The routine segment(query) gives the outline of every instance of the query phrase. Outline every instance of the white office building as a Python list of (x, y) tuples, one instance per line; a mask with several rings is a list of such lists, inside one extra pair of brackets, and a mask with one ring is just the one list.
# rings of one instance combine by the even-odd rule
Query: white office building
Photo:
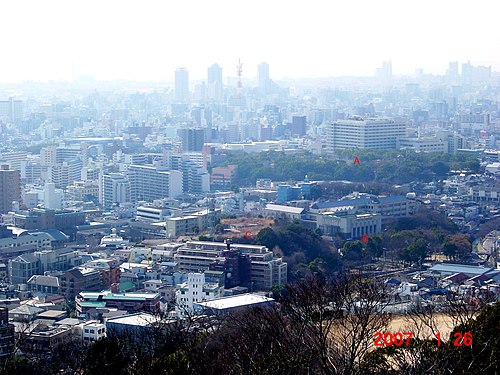
[(351, 148), (366, 149), (397, 149), (397, 138), (406, 136), (406, 125), (401, 122), (397, 122), (393, 120), (380, 118), (368, 119), (364, 119), (360, 117), (356, 117), (352, 119), (336, 121), (326, 126), (327, 146), (327, 151), (332, 152), (338, 149), (347, 149)]

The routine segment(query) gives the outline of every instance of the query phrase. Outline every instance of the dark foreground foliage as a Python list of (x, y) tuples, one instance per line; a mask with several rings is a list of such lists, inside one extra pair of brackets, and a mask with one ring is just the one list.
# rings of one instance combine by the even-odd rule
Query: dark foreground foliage
[[(387, 332), (390, 316), (379, 312), (386, 304), (387, 297), (384, 288), (372, 280), (351, 276), (330, 280), (316, 275), (281, 289), (275, 296), (278, 303), (272, 306), (250, 309), (222, 317), (188, 319), (184, 325), (167, 326), (161, 320), (142, 332), (109, 332), (109, 337), (88, 345), (76, 341), (57, 348), (50, 355), (38, 357), (14, 357), (2, 370), (6, 374), (146, 374), (382, 374), (497, 374), (500, 368), (500, 303), (487, 306), (478, 313), (469, 311), (461, 302), (454, 305), (453, 316), (463, 318), (451, 334), (451, 341), (444, 337), (439, 348), (434, 338), (413, 338), (410, 346), (391, 346), (373, 350), (374, 332)], [(458, 347), (453, 345), (453, 332), (471, 332), (473, 345)], [(429, 324), (432, 312), (427, 309), (413, 315), (416, 330), (419, 324)]]

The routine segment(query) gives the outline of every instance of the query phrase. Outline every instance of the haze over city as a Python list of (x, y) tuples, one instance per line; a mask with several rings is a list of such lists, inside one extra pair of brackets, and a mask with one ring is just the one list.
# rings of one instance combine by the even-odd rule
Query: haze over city
[(140, 2), (128, 1), (57, 1), (43, 2), (28, 0), (3, 4), (3, 17), (0, 30), (3, 36), (3, 57), (0, 61), (0, 82), (27, 80), (71, 80), (73, 75), (91, 75), (100, 80), (172, 80), (175, 69), (181, 65), (188, 69), (192, 80), (203, 79), (206, 74), (206, 67), (216, 62), (223, 67), (225, 76), (235, 76), (238, 58), (244, 62), (244, 78), (256, 77), (256, 65), (263, 60), (271, 65), (271, 76), (277, 80), (285, 77), (370, 76), (382, 61), (391, 60), (394, 74), (412, 75), (418, 67), (426, 73), (444, 74), (450, 60), (489, 66), (495, 71), (500, 70), (500, 34), (496, 26), (497, 2), (483, 0), (474, 2), (474, 8), (468, 2), (442, 1), (371, 1), (361, 0), (345, 2), (313, 1), (304, 2), (294, 1), (193, 1), (173, 2), (151, 1)]
[(2, 2), (0, 28), (2, 51), (0, 58), (0, 374), (45, 375), (243, 375), (391, 375), (500, 374), (500, 33), (498, 29), (498, 1), (400, 0), (299, 1), (227, 0), (144, 1), (19, 0)]

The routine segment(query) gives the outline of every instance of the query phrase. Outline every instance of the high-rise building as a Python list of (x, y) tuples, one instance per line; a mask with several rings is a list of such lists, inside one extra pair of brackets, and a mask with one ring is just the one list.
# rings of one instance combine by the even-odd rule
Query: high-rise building
[(128, 174), (131, 185), (131, 201), (135, 202), (139, 200), (152, 201), (156, 199), (171, 198), (175, 198), (183, 193), (183, 188), (182, 173), (179, 171), (148, 165), (130, 165), (128, 169)]
[(376, 76), (380, 83), (385, 86), (390, 85), (392, 82), (392, 62), (390, 61), (384, 61), (381, 68), (376, 69)]
[(208, 99), (216, 101), (222, 100), (223, 94), (222, 68), (216, 63), (208, 68), (207, 75), (207, 79)]
[(12, 209), (12, 202), (16, 201), (20, 202), (21, 196), (20, 170), (11, 170), (8, 165), (4, 164), (0, 166), (0, 213), (6, 213)]
[(17, 124), (21, 121), (23, 117), (24, 107), (24, 102), (12, 97), (7, 100), (0, 101), (0, 121), (6, 121), (12, 123)]
[(449, 62), (449, 67), (446, 73), (446, 75), (448, 83), (453, 84), (458, 84), (459, 72), (459, 68), (458, 61), (454, 61), (456, 62)]
[(205, 141), (206, 131), (205, 129), (189, 128), (182, 128), (178, 130), (178, 134), (182, 141), (182, 146), (183, 152), (201, 152)]
[(111, 173), (102, 175), (101, 182), (99, 187), (100, 191), (99, 198), (100, 196), (100, 202), (104, 208), (109, 209), (115, 204), (119, 204), (129, 202), (131, 202), (131, 186), (130, 182), (128, 178), (125, 174), (119, 173)]
[(175, 73), (175, 100), (178, 102), (184, 103), (188, 102), (189, 98), (189, 72), (184, 68), (178, 68)]
[(269, 73), (269, 65), (265, 62), (263, 62), (258, 65), (258, 78), (259, 90), (262, 95), (265, 95), (269, 93), (271, 84)]
[(291, 131), (292, 136), (298, 136), (300, 137), (305, 135), (307, 130), (307, 121), (306, 116), (292, 116), (292, 120)]
[(200, 153), (184, 153), (182, 154), (176, 154), (171, 156), (171, 169), (182, 171), (183, 181), (183, 191), (186, 193), (201, 193), (210, 191), (210, 176), (207, 170), (203, 165), (203, 155)]
[(332, 123), (326, 127), (327, 137), (327, 150), (331, 152), (337, 149), (355, 148), (364, 149), (396, 149), (397, 145), (397, 138), (406, 136), (406, 126), (404, 123), (382, 118), (366, 119), (357, 117), (349, 120), (339, 120)]

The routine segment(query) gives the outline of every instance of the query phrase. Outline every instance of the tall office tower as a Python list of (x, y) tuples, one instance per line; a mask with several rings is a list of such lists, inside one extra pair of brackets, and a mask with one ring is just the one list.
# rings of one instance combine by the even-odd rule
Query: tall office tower
[(271, 83), (269, 75), (269, 65), (265, 62), (263, 62), (258, 65), (258, 78), (259, 90), (262, 95), (266, 95), (269, 94), (270, 90)]
[(13, 170), (8, 167), (10, 165), (4, 164), (0, 166), (0, 213), (6, 213), (12, 209), (12, 202), (15, 201), (19, 202), (21, 198), (21, 193), (20, 170)]
[(326, 129), (327, 135), (327, 150), (332, 152), (338, 149), (352, 148), (369, 149), (396, 149), (397, 145), (397, 138), (406, 136), (406, 125), (403, 123), (381, 118), (367, 119), (358, 118), (346, 120), (339, 120), (328, 125)]
[(183, 103), (187, 103), (189, 99), (189, 75), (188, 71), (184, 68), (178, 68), (175, 73), (175, 101)]
[(146, 165), (130, 165), (128, 169), (128, 174), (131, 184), (131, 198), (132, 202), (136, 202), (140, 200), (152, 201), (156, 199), (171, 198), (176, 198), (183, 193), (183, 182), (182, 173), (179, 171), (158, 167)]
[(201, 152), (205, 141), (206, 133), (206, 129), (186, 128), (182, 128), (178, 130), (178, 135), (182, 140), (182, 146), (183, 152)]
[(446, 73), (447, 82), (450, 84), (458, 84), (459, 72), (459, 68), (458, 61), (454, 61), (456, 62), (449, 62), (449, 67)]
[(24, 107), (24, 102), (20, 100), (17, 100), (12, 97), (7, 100), (0, 100), (0, 122), (3, 121), (9, 122), (15, 124), (19, 124), (23, 117)]
[(222, 68), (216, 63), (208, 68), (207, 73), (207, 84), (208, 94), (207, 96), (209, 100), (220, 101), (223, 97), (223, 89), (222, 72)]
[(469, 61), (468, 63), (463, 63), (462, 66), (462, 84), (465, 85), (471, 85), (473, 80), (473, 66), (472, 66)]
[(109, 209), (115, 204), (131, 202), (131, 184), (127, 176), (121, 173), (111, 173), (107, 174), (103, 174), (100, 178), (99, 193), (100, 202), (105, 209)]
[(385, 86), (392, 84), (392, 62), (390, 61), (384, 61), (381, 68), (376, 69), (376, 76), (380, 83)]
[(305, 135), (307, 131), (307, 121), (306, 116), (292, 116), (292, 120), (291, 133), (293, 135), (299, 136), (300, 137)]

